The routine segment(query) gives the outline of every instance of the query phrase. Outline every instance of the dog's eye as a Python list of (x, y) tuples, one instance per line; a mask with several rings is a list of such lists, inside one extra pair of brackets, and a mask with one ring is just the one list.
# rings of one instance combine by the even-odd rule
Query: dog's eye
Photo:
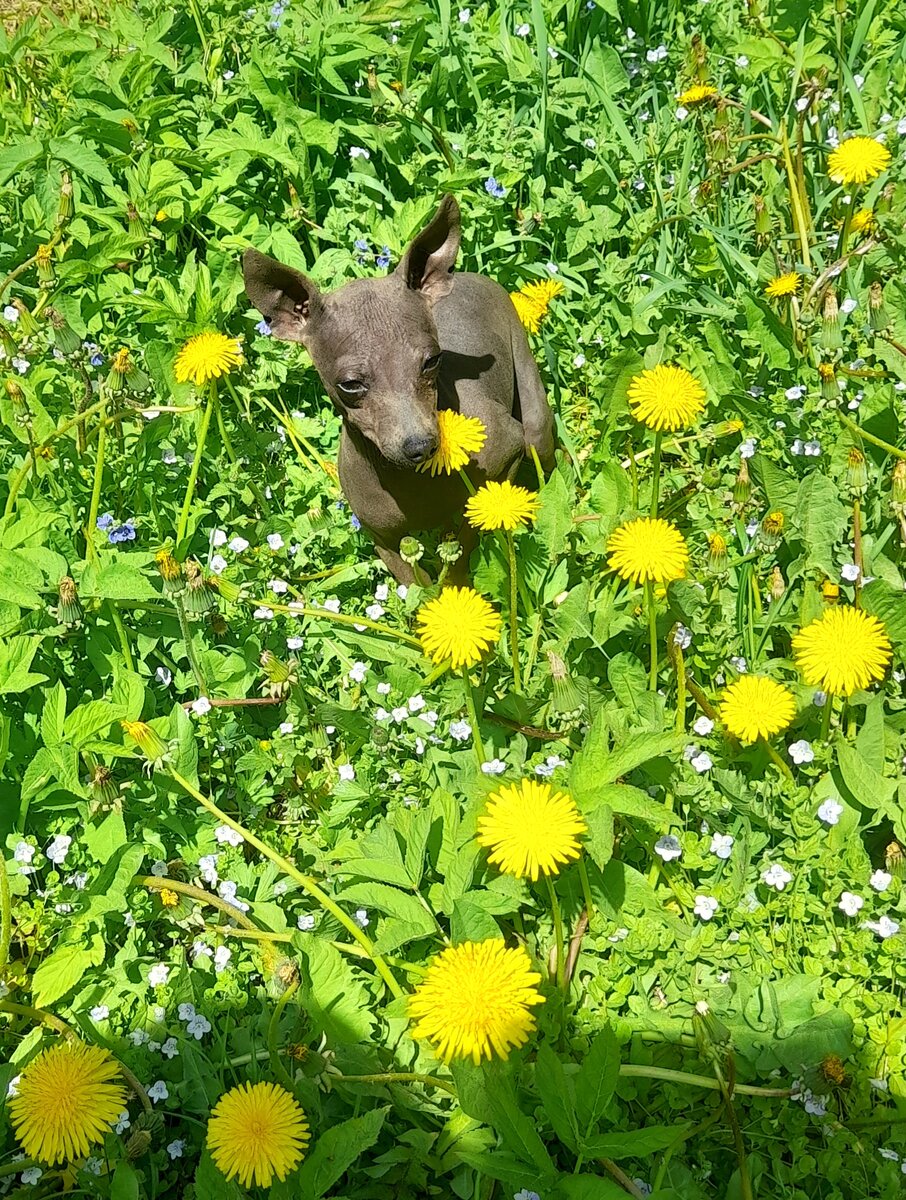
[(354, 402), (361, 399), (367, 391), (367, 385), (358, 380), (347, 380), (343, 381), (339, 381), (336, 386), (343, 398), (350, 402)]
[(427, 357), (424, 361), (422, 369), (423, 373), (429, 373), (435, 371), (440, 365), (442, 355), (440, 353)]

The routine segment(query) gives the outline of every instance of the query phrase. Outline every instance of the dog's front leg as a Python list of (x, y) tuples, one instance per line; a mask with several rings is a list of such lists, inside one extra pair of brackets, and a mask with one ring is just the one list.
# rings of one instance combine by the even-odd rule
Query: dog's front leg
[(375, 548), (379, 557), (398, 582), (407, 585), (416, 582), (416, 575), (412, 565), (404, 561), (398, 550), (375, 541)]

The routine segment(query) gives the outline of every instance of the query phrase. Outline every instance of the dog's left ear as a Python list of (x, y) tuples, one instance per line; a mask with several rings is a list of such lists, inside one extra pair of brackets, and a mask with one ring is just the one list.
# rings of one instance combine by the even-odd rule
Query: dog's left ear
[(452, 195), (446, 194), (431, 222), (412, 240), (394, 273), (402, 276), (410, 289), (420, 291), (431, 304), (449, 293), (453, 287), (452, 273), (459, 250), (461, 233), (461, 217), (458, 203)]

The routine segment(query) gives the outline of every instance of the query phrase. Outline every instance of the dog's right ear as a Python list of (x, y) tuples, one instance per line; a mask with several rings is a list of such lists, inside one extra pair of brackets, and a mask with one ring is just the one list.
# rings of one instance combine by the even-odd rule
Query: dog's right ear
[(253, 305), (267, 320), (275, 336), (281, 340), (304, 342), (311, 321), (321, 309), (321, 295), (316, 285), (303, 274), (254, 249), (247, 249), (243, 255), (242, 264), (246, 294)]

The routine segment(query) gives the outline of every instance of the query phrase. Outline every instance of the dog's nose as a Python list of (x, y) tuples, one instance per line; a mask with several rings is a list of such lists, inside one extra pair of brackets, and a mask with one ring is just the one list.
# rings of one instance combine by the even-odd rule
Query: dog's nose
[(418, 464), (424, 461), (434, 453), (437, 447), (437, 438), (432, 436), (417, 436), (413, 435), (405, 439), (402, 445), (403, 452), (406, 458), (414, 464)]

